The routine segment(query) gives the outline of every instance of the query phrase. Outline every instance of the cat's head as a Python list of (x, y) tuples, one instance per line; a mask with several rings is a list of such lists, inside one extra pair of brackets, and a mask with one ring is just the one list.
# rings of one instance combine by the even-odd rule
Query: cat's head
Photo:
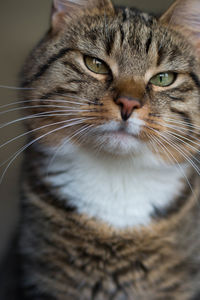
[(110, 0), (54, 0), (52, 15), (52, 24), (51, 29), (40, 44), (33, 52), (24, 69), (24, 87), (29, 89), (23, 94), (29, 105), (27, 123), (32, 135), (38, 142), (47, 144), (51, 146), (60, 146), (66, 139), (80, 147), (84, 147), (96, 151), (121, 155), (141, 152), (147, 147), (153, 152), (167, 160), (181, 161), (197, 152), (199, 145), (198, 137), (200, 125), (200, 66), (199, 62), (200, 54), (200, 0), (177, 0), (168, 11), (159, 19), (133, 9), (114, 8)]

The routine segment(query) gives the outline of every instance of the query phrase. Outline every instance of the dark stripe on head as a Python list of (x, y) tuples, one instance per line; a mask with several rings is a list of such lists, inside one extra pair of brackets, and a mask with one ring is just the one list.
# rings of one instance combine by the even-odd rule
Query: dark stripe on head
[(127, 21), (127, 15), (126, 8), (122, 8), (122, 21), (123, 23)]
[(120, 30), (121, 38), (121, 45), (122, 45), (125, 39), (125, 35), (124, 30), (122, 25), (120, 25), (119, 30)]
[[(142, 49), (141, 39), (140, 38), (136, 36), (134, 45), (137, 52), (138, 51), (139, 53), (140, 49)], [(130, 46), (132, 42), (130, 39), (129, 42)]]
[(200, 88), (200, 80), (197, 75), (197, 73), (196, 75), (193, 71), (192, 73), (191, 71), (190, 76), (197, 87)]
[(157, 67), (158, 66), (160, 66), (162, 62), (163, 62), (166, 57), (166, 52), (164, 48), (159, 46), (158, 53)]
[(148, 54), (152, 41), (152, 32), (151, 30), (150, 35), (146, 42), (146, 53)]
[(64, 61), (63, 64), (67, 67), (68, 67), (80, 75), (84, 75), (84, 73), (74, 64), (68, 61)]
[(178, 46), (175, 45), (173, 48), (173, 49), (170, 50), (169, 57), (169, 61), (175, 61), (173, 60), (177, 59), (178, 56), (181, 56), (181, 52)]
[(116, 33), (115, 31), (111, 31), (109, 36), (107, 40), (106, 41), (106, 49), (107, 55), (110, 55), (112, 51), (115, 41), (115, 37)]
[(54, 62), (61, 58), (68, 52), (72, 50), (73, 49), (68, 48), (64, 48), (59, 51), (60, 52), (56, 54), (49, 58), (49, 59), (45, 64), (40, 67), (38, 72), (30, 79), (26, 80), (22, 85), (24, 87), (30, 84), (41, 77), (49, 68)]
[(145, 18), (143, 14), (142, 16), (143, 22), (145, 23), (147, 27), (151, 27), (153, 24), (153, 16), (145, 14)]
[(93, 30), (94, 31), (92, 31), (88, 33), (88, 37), (94, 42), (96, 42), (96, 41), (98, 37), (98, 33), (97, 32)]

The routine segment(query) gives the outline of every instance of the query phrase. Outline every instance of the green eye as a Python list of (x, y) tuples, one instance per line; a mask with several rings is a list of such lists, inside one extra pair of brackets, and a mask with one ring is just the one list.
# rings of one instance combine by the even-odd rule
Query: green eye
[(105, 63), (99, 59), (93, 57), (87, 56), (85, 56), (84, 59), (86, 67), (91, 71), (97, 74), (99, 74), (106, 75), (110, 73), (110, 70), (106, 63)]
[(151, 78), (150, 83), (156, 86), (162, 87), (166, 87), (169, 86), (174, 83), (174, 82), (176, 78), (176, 74), (172, 72), (168, 72), (166, 73), (162, 73), (158, 74)]

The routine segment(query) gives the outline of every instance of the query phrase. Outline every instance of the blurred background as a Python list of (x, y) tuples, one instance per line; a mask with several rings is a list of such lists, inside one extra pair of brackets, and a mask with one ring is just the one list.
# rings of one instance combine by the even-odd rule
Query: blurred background
[[(17, 105), (8, 106), (13, 102), (20, 101), (17, 90), (13, 87), (18, 87), (18, 74), (25, 59), (30, 51), (47, 30), (49, 26), (50, 15), (52, 0), (0, 0), (0, 106), (0, 122), (0, 165), (4, 165), (0, 167), (1, 175), (6, 169), (6, 160), (23, 146), (24, 140), (18, 139), (2, 147), (1, 146), (9, 140), (16, 137), (24, 132), (23, 127), (17, 122), (3, 127), (2, 124), (16, 119), (20, 117), (18, 111), (2, 114), (5, 110), (17, 108)], [(1, 270), (1, 262), (4, 262), (4, 257), (6, 247), (10, 241), (12, 233), (16, 227), (16, 223), (18, 218), (18, 208), (20, 173), (20, 166), (21, 156), (19, 156), (11, 165), (3, 177), (3, 181), (0, 185), (0, 272)], [(117, 0), (113, 3), (120, 5), (134, 6), (148, 12), (159, 15), (174, 1), (168, 0), (163, 1), (157, 0)], [(0, 299), (2, 299), (1, 294), (2, 281), (0, 275)], [(12, 87), (14, 88), (7, 88), (7, 86)]]

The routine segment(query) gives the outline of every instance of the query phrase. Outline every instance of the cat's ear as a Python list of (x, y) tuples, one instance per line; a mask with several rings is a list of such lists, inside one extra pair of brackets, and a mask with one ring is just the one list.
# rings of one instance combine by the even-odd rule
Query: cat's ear
[(200, 0), (176, 0), (166, 13), (161, 17), (160, 21), (170, 27), (171, 27), (180, 32), (188, 38), (194, 45), (199, 53), (200, 53)]
[(53, 0), (52, 21), (52, 27), (56, 30), (57, 30), (62, 27), (64, 21), (68, 20), (66, 19), (71, 19), (79, 16), (86, 10), (96, 11), (98, 13), (102, 12), (105, 13), (113, 12), (114, 10), (111, 0)]

